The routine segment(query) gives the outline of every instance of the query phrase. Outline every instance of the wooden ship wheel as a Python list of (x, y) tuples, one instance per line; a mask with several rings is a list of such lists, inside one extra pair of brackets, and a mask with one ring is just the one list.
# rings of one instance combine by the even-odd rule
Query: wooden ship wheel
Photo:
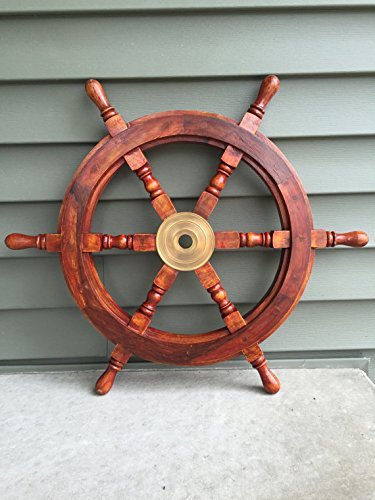
[[(111, 389), (116, 375), (133, 354), (156, 363), (196, 366), (225, 361), (242, 353), (259, 373), (265, 390), (275, 394), (280, 388), (279, 380), (269, 368), (259, 344), (272, 334), (287, 318), (298, 302), (309, 278), (316, 249), (341, 245), (362, 247), (369, 241), (365, 232), (355, 231), (343, 234), (314, 228), (309, 201), (295, 170), (277, 147), (266, 137), (258, 131), (267, 105), (280, 86), (278, 78), (272, 74), (263, 80), (257, 98), (239, 123), (218, 114), (195, 111), (172, 111), (152, 114), (127, 123), (109, 102), (101, 84), (94, 79), (86, 82), (86, 92), (99, 109), (109, 134), (93, 148), (79, 166), (67, 189), (60, 211), (57, 233), (31, 236), (14, 233), (7, 236), (5, 245), (15, 250), (33, 247), (50, 252), (59, 252), (62, 269), (68, 286), (78, 306), (95, 327), (115, 345), (107, 369), (96, 382), (97, 394), (105, 394)], [(174, 142), (204, 143), (222, 149), (221, 161), (214, 175), (200, 196), (192, 212), (177, 212), (171, 199), (154, 176), (145, 154), (153, 146)], [(272, 195), (279, 213), (281, 229), (262, 233), (230, 231), (214, 232), (208, 221), (229, 178), (234, 172), (242, 159), (265, 183)], [(95, 207), (103, 190), (118, 169), (129, 167), (143, 183), (153, 206), (162, 221), (156, 234), (111, 235), (90, 232)], [(282, 249), (278, 272), (268, 292), (252, 310), (243, 316), (231, 301), (210, 261), (211, 254), (216, 250), (257, 247)], [(192, 271), (217, 305), (225, 326), (215, 331), (197, 334), (177, 334), (153, 328), (150, 324), (160, 301), (173, 284), (178, 273)], [(94, 265), (92, 254), (113, 248), (143, 252), (157, 252), (163, 263), (152, 283), (146, 299), (131, 317), (118, 305), (104, 287)], [(188, 238), (190, 246), (182, 243), (182, 238)]]

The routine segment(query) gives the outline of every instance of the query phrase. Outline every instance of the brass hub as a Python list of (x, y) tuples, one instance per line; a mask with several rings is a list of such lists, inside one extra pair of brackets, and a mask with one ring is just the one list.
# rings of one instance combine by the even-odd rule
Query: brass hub
[[(191, 212), (180, 212), (166, 218), (159, 228), (156, 237), (156, 247), (160, 257), (166, 264), (175, 269), (181, 271), (192, 271), (202, 266), (210, 259), (215, 247), (215, 235), (209, 223), (201, 216)], [(185, 248), (181, 244), (181, 236), (191, 241), (191, 245)]]

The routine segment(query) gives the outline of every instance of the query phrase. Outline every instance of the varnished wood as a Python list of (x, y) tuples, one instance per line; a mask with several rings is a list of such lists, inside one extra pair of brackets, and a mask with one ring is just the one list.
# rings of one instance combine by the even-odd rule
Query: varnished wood
[(118, 372), (120, 372), (125, 364), (127, 363), (130, 358), (132, 353), (125, 348), (121, 344), (117, 344), (111, 355), (109, 363), (107, 368), (99, 378), (96, 383), (95, 390), (98, 395), (104, 395), (108, 393), (112, 387)]
[(249, 109), (249, 113), (257, 116), (260, 118), (262, 118), (265, 112), (267, 106), (274, 95), (276, 94), (280, 87), (280, 81), (276, 75), (269, 75), (265, 77), (261, 84), (258, 95), (256, 99)]
[[(132, 235), (127, 235), (123, 234), (115, 236), (109, 234), (91, 233), (86, 233), (82, 235), (81, 252), (99, 252), (103, 250), (115, 248), (132, 250), (140, 252), (151, 252), (156, 250), (156, 234), (140, 233)], [(61, 252), (61, 234), (57, 234), (47, 233), (34, 236), (17, 233), (12, 233), (7, 236), (5, 240), (6, 246), (13, 250), (21, 250), (29, 248), (35, 248), (49, 252)]]
[[(249, 232), (245, 233), (233, 231), (224, 231), (215, 233), (215, 248), (220, 249), (234, 249), (242, 247), (246, 247), (250, 248), (258, 246), (277, 249), (284, 248), (289, 248), (291, 243), (290, 231), (286, 230), (275, 230), (275, 231), (260, 233)], [(319, 230), (315, 229), (311, 231), (311, 248), (316, 249), (330, 247), (334, 247), (338, 245), (343, 245), (353, 247), (363, 247), (368, 243), (369, 239), (367, 234), (362, 231), (354, 231), (346, 233), (337, 233), (333, 231)]]
[[(144, 233), (137, 233), (133, 235), (122, 234), (115, 236), (107, 234), (93, 233), (84, 233), (82, 237), (82, 243), (81, 248), (83, 252), (99, 252), (103, 250), (115, 248), (132, 250), (142, 252), (151, 252), (156, 251), (156, 234)], [(290, 232), (286, 230), (276, 230), (271, 232), (257, 233), (251, 232), (225, 231), (215, 232), (215, 249), (235, 249), (243, 247), (251, 248), (258, 246), (279, 249), (290, 247)], [(345, 233), (338, 233), (334, 231), (328, 231), (321, 229), (313, 229), (311, 233), (311, 248), (317, 249), (341, 245), (358, 248), (366, 246), (369, 240), (368, 235), (362, 231), (353, 231)], [(6, 246), (13, 250), (19, 250), (33, 248), (50, 252), (61, 252), (61, 235), (50, 233), (40, 234), (35, 236), (18, 233), (11, 233), (5, 239)]]
[[(171, 112), (143, 118), (135, 121), (128, 129), (116, 136), (116, 142), (108, 141), (84, 162), (67, 193), (60, 219), (60, 226), (64, 231), (63, 247), (69, 248), (69, 257), (62, 251), (62, 265), (71, 291), (84, 312), (91, 320), (112, 342), (119, 343), (124, 342), (127, 348), (141, 357), (155, 361), (178, 364), (200, 365), (225, 360), (269, 335), (296, 304), (309, 276), (313, 255), (310, 248), (311, 232), (309, 206), (299, 184), (282, 157), (262, 140), (240, 128), (230, 120), (206, 113), (190, 112)], [(177, 335), (148, 327), (142, 335), (129, 327), (130, 317), (116, 305), (102, 285), (90, 259), (90, 254), (77, 251), (72, 254), (70, 249), (75, 249), (77, 236), (90, 231), (93, 209), (101, 192), (108, 181), (121, 166), (119, 159), (128, 151), (140, 146), (141, 142), (137, 142), (140, 133), (148, 148), (160, 143), (183, 140), (206, 142), (208, 135), (210, 144), (223, 148), (230, 142), (233, 147), (244, 149), (244, 159), (264, 179), (275, 198), (285, 229), (290, 225), (299, 236), (293, 252), (288, 256), (289, 248), (282, 256), (282, 264), (272, 289), (254, 311), (244, 316), (247, 326), (228, 336), (228, 329), (196, 335)], [(286, 210), (285, 196), (293, 198), (293, 205)], [(267, 311), (275, 307), (276, 314), (268, 315)], [(289, 277), (294, 274), (298, 277), (291, 282)], [(269, 163), (273, 169), (264, 173)], [(85, 286), (86, 279), (91, 283), (89, 287)], [(291, 292), (287, 293), (289, 285)]]
[(102, 86), (101, 83), (94, 79), (89, 79), (86, 83), (86, 92), (90, 99), (95, 103), (98, 108), (100, 112), (104, 122), (106, 122), (110, 118), (118, 114), (115, 108), (111, 106)]
[[(216, 205), (228, 179), (239, 164), (243, 155), (241, 151), (228, 144), (221, 158), (221, 162), (215, 174), (211, 179), (209, 184), (200, 196), (194, 209), (194, 212), (206, 218), (210, 216)], [(260, 87), (258, 95), (256, 99), (242, 119), (239, 126), (252, 133), (255, 134), (260, 124), (267, 105), (279, 88), (280, 83), (278, 78), (274, 75), (269, 75), (263, 81)]]
[(240, 233), (237, 231), (222, 231), (218, 232), (215, 232), (215, 249), (233, 249), (240, 248)]
[(167, 194), (165, 193), (164, 193), (153, 199), (152, 200), (152, 204), (155, 210), (158, 214), (162, 220), (164, 220), (171, 215), (177, 212), (171, 200)]
[(149, 291), (146, 299), (132, 317), (128, 325), (128, 327), (141, 334), (144, 333), (151, 321), (157, 306), (160, 302), (165, 294), (173, 284), (179, 272), (165, 264), (158, 273), (153, 282), (151, 290)]
[(353, 231), (345, 233), (338, 233), (334, 231), (314, 230), (312, 237), (312, 247), (315, 248), (334, 247), (340, 245), (352, 247), (363, 247), (367, 244), (369, 240), (368, 236), (365, 232), (361, 231)]
[(91, 233), (86, 233), (82, 235), (82, 252), (98, 252), (115, 248), (123, 250), (132, 250), (142, 252), (150, 252), (156, 250), (156, 234), (147, 234), (137, 233), (133, 235), (128, 235), (122, 234), (115, 236), (109, 234)]
[(59, 252), (61, 247), (61, 235), (57, 234), (47, 233), (35, 235), (35, 236), (18, 233), (10, 233), (5, 239), (5, 243), (7, 247), (13, 250), (20, 250), (30, 248), (36, 248), (40, 250), (45, 250), (48, 252)]
[(209, 262), (195, 271), (196, 274), (203, 287), (207, 290), (214, 302), (218, 304), (221, 315), (230, 333), (234, 333), (240, 329), (246, 326), (246, 322), (232, 302), (227, 298), (227, 293), (223, 287), (219, 278), (211, 264)]
[[(103, 119), (105, 125), (110, 135), (113, 137), (119, 133), (127, 129), (128, 125), (116, 109), (116, 108), (110, 105), (108, 98), (101, 83), (94, 79), (89, 79), (86, 83), (86, 93), (98, 108)], [(135, 150), (125, 155), (124, 158), (131, 170), (137, 170), (147, 163), (147, 160), (140, 148), (136, 148)]]
[[(162, 220), (177, 211), (169, 197), (153, 174), (151, 167), (148, 163), (147, 159), (139, 146), (132, 151), (124, 155), (125, 160), (129, 166), (143, 182), (145, 189), (149, 194), (154, 208)], [(93, 79), (86, 81), (86, 93), (98, 108), (109, 133), (113, 137), (128, 128), (128, 125), (115, 108), (111, 106), (101, 83)]]
[(270, 394), (276, 394), (280, 389), (280, 382), (276, 375), (270, 370), (267, 364), (267, 361), (262, 350), (257, 344), (251, 347), (245, 349), (244, 348), (242, 352), (246, 358), (258, 372), (262, 381), (263, 386), (266, 392)]
[[(277, 230), (263, 233), (228, 231), (215, 232), (215, 249), (234, 249), (244, 247), (249, 248), (259, 246), (271, 248), (290, 248), (290, 232), (286, 230)], [(132, 250), (142, 252), (149, 252), (156, 251), (156, 235), (148, 233), (137, 233), (133, 235), (127, 235), (123, 234), (115, 236), (97, 233), (84, 233), (82, 237), (82, 243), (81, 248), (83, 252), (99, 252), (103, 250), (115, 248)], [(320, 229), (313, 229), (311, 233), (311, 247), (315, 249), (330, 247), (341, 245), (352, 247), (365, 247), (369, 240), (368, 235), (362, 231), (354, 231), (342, 233)], [(61, 235), (50, 233), (40, 234), (35, 236), (18, 233), (10, 233), (5, 240), (6, 246), (13, 250), (19, 250), (33, 248), (50, 252), (61, 252)]]

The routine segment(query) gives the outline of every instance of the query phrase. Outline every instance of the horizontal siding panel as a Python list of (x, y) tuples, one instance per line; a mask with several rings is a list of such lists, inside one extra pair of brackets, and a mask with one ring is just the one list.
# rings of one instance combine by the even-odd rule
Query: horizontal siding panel
[(107, 342), (84, 317), (78, 309), (41, 309), (37, 310), (0, 311), (0, 360), (45, 359), (88, 358), (96, 357), (105, 358), (107, 353)]
[[(366, 231), (371, 239), (365, 250), (375, 247), (375, 194), (363, 194), (360, 195), (309, 196), (316, 228), (345, 232), (358, 229)], [(225, 198), (220, 201), (210, 218), (213, 230), (266, 231), (280, 228), (276, 206), (270, 197)], [(155, 233), (160, 225), (160, 221), (149, 200), (134, 200), (130, 201), (109, 201), (99, 202), (92, 227), (93, 232), (100, 232), (114, 234), (123, 233), (148, 232)], [(0, 234), (3, 239), (8, 233), (15, 232), (34, 234), (49, 232), (56, 232), (58, 215), (60, 204), (56, 202), (50, 203), (1, 203)], [(28, 256), (47, 257), (52, 254), (31, 249), (20, 251), (10, 251), (1, 240), (0, 247), (0, 257), (21, 258)], [(178, 211), (192, 211), (195, 199), (185, 200), (174, 200)], [(112, 253), (118, 255), (119, 251), (115, 249), (104, 254)], [(263, 252), (263, 249), (253, 249), (252, 252), (257, 251)]]
[(94, 17), (86, 16), (10, 17), (0, 19), (0, 28), (3, 49), (0, 55), (2, 80), (81, 79), (94, 75), (100, 78), (123, 78), (124, 73), (130, 78), (142, 78), (195, 76), (262, 75), (269, 72), (284, 74), (295, 74), (341, 72), (367, 72), (375, 70), (375, 61), (373, 57), (375, 18), (370, 11), (317, 11), (301, 12), (297, 11), (220, 13), (184, 13), (180, 15), (123, 15)]
[[(13, 259), (5, 259), (0, 262), (0, 273), (2, 285), (0, 289), (0, 309), (30, 309), (70, 307), (74, 306), (75, 304), (67, 287), (62, 273), (60, 267), (59, 260), (56, 256), (49, 259), (42, 259), (24, 258), (15, 260)], [(99, 257), (95, 259), (97, 271), (103, 280), (103, 265), (102, 258)]]
[(349, 308), (347, 302), (303, 302), (299, 303), (293, 313), (277, 332), (262, 344), (263, 348), (268, 352), (330, 350), (373, 349), (375, 345), (375, 301), (359, 301), (352, 301)]
[[(91, 325), (76, 308), (0, 311), (0, 360), (64, 359), (84, 357), (106, 357), (107, 340)], [(349, 309), (346, 302), (320, 302), (300, 303), (287, 321), (281, 326), (279, 330), (262, 344), (263, 349), (269, 352), (281, 352), (331, 350), (375, 349), (375, 305), (373, 301), (355, 301)], [(201, 333), (203, 323), (206, 331), (222, 327), (222, 322), (215, 305), (177, 306), (159, 309), (153, 322), (154, 327), (177, 333)], [(358, 318), (361, 318), (361, 327), (358, 329)]]
[[(269, 352), (307, 351), (337, 349), (371, 349), (375, 347), (375, 301), (359, 301), (352, 302), (350, 307), (344, 302), (300, 302), (293, 313), (277, 332), (262, 344), (263, 348)], [(160, 308), (154, 316), (153, 325), (157, 328), (178, 333), (201, 333), (203, 324), (206, 332), (222, 327), (222, 321), (215, 305), (203, 305), (201, 306), (177, 306), (165, 308)], [(359, 317), (361, 321), (361, 327), (357, 328)], [(250, 309), (250, 305), (243, 306), (246, 310)]]
[[(279, 139), (275, 142), (295, 167), (308, 194), (349, 193), (375, 192), (375, 170), (373, 166), (373, 160), (375, 156), (375, 137), (351, 137), (340, 138)], [(45, 145), (17, 145), (0, 147), (0, 202), (50, 201), (61, 200), (67, 186), (77, 167), (92, 146), (88, 144)], [(208, 182), (218, 164), (220, 153), (217, 149), (196, 144), (180, 144), (156, 148), (147, 152), (147, 157), (152, 165), (155, 174), (172, 198), (198, 197), (203, 188)], [(102, 199), (110, 200), (147, 198), (148, 196), (141, 183), (132, 174), (129, 168), (124, 167), (116, 175), (103, 194)], [(234, 196), (239, 197), (266, 194), (266, 187), (244, 165), (240, 165), (222, 193), (222, 197)]]
[[(18, 309), (72, 307), (73, 301), (64, 282), (57, 257), (46, 259), (1, 259), (0, 264), (0, 274), (2, 278), (2, 288), (0, 292), (0, 309)], [(302, 300), (307, 301), (352, 300), (367, 300), (375, 298), (375, 283), (373, 273), (375, 262), (375, 250), (352, 249), (348, 251), (334, 251), (326, 250), (317, 253), (313, 272)], [(232, 301), (240, 305), (258, 301), (270, 285), (277, 269), (279, 251), (260, 252), (241, 251), (230, 254), (216, 252), (211, 259)], [(154, 278), (162, 263), (156, 254), (129, 254), (125, 256), (109, 256), (104, 258), (104, 266), (105, 286), (120, 305), (128, 307), (136, 307), (144, 300)], [(180, 273), (171, 292), (166, 295), (160, 306), (210, 304), (210, 298), (200, 285), (194, 273)], [(102, 266), (102, 258), (98, 258), (97, 265)], [(102, 267), (98, 268), (102, 276)]]
[(143, 12), (174, 11), (218, 10), (237, 10), (270, 9), (274, 10), (296, 8), (300, 9), (323, 8), (359, 8), (375, 6), (373, 0), (277, 0), (237, 0), (163, 0), (163, 2), (152, 0), (111, 0), (105, 2), (97, 0), (64, 0), (63, 4), (60, 0), (20, 0), (16, 3), (12, 0), (0, 0), (0, 14), (4, 15), (21, 14), (38, 14), (75, 13), (79, 14), (88, 13), (132, 12), (137, 11)]
[[(355, 135), (375, 135), (375, 92), (375, 76), (336, 78), (330, 77), (315, 78), (307, 77), (284, 79), (279, 93), (272, 102), (262, 125), (262, 132), (273, 138)], [(9, 84), (1, 86), (0, 93), (0, 138), (1, 144), (40, 143), (90, 143), (99, 140), (105, 133), (97, 110), (85, 93), (83, 80), (79, 83)], [(153, 112), (171, 109), (198, 109), (220, 113), (239, 120), (257, 94), (261, 79), (239, 78), (235, 79), (190, 79), (174, 81), (137, 81), (111, 82), (106, 86), (110, 99), (128, 121)]]
[[(374, 265), (375, 250), (365, 251), (354, 249), (349, 251), (322, 251), (317, 253), (312, 275), (302, 298), (305, 301), (347, 300), (374, 299), (375, 295)], [(231, 300), (237, 304), (255, 302), (261, 298), (271, 283), (276, 272), (278, 261), (278, 252), (252, 252), (241, 251), (230, 254), (216, 252), (211, 259)], [(129, 256), (113, 256), (105, 258), (105, 283), (107, 288), (118, 303), (125, 306), (137, 306), (144, 300), (154, 277), (161, 266), (160, 260), (154, 255)], [(180, 273), (172, 289), (163, 299), (162, 306), (210, 303), (210, 296), (201, 286), (194, 273)]]

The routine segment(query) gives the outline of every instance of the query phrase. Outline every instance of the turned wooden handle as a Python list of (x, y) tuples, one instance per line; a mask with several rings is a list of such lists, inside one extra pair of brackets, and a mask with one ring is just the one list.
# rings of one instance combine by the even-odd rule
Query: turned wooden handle
[(119, 371), (111, 365), (109, 365), (105, 372), (101, 375), (97, 381), (95, 386), (95, 390), (98, 395), (104, 395), (108, 393), (112, 387), (116, 377)]
[(351, 247), (364, 247), (368, 243), (369, 239), (368, 235), (362, 231), (351, 231), (353, 232), (342, 233), (338, 233), (334, 232), (333, 236), (333, 240), (330, 246), (343, 245)]
[(5, 243), (7, 247), (13, 250), (18, 250), (30, 248), (40, 248), (41, 244), (40, 240), (42, 235), (35, 236), (18, 233), (13, 233), (6, 236)]
[(89, 79), (86, 83), (85, 88), (87, 94), (90, 98), (97, 106), (101, 113), (105, 112), (109, 108), (111, 108), (111, 106), (106, 95), (103, 87), (101, 83), (94, 79)]
[(259, 345), (255, 345), (252, 347), (243, 349), (242, 352), (248, 361), (258, 372), (261, 378), (263, 386), (266, 392), (270, 394), (276, 394), (280, 389), (280, 382), (276, 375), (270, 370), (267, 364), (267, 361), (263, 352)]
[(108, 366), (104, 373), (98, 378), (95, 388), (97, 395), (104, 395), (108, 393), (112, 387), (114, 382), (117, 375), (122, 369), (124, 365), (129, 359), (131, 355), (131, 352), (124, 348), (121, 344), (117, 344), (115, 348), (112, 353)]
[(253, 365), (257, 369), (261, 379), (265, 391), (270, 394), (276, 394), (280, 389), (280, 382), (278, 378), (269, 368), (266, 363), (261, 366), (257, 368)]
[(268, 75), (262, 82), (257, 98), (251, 106), (249, 110), (251, 113), (256, 114), (260, 112), (261, 115), (263, 115), (266, 107), (272, 98), (276, 93), (279, 90), (280, 84), (279, 78), (275, 75)]

